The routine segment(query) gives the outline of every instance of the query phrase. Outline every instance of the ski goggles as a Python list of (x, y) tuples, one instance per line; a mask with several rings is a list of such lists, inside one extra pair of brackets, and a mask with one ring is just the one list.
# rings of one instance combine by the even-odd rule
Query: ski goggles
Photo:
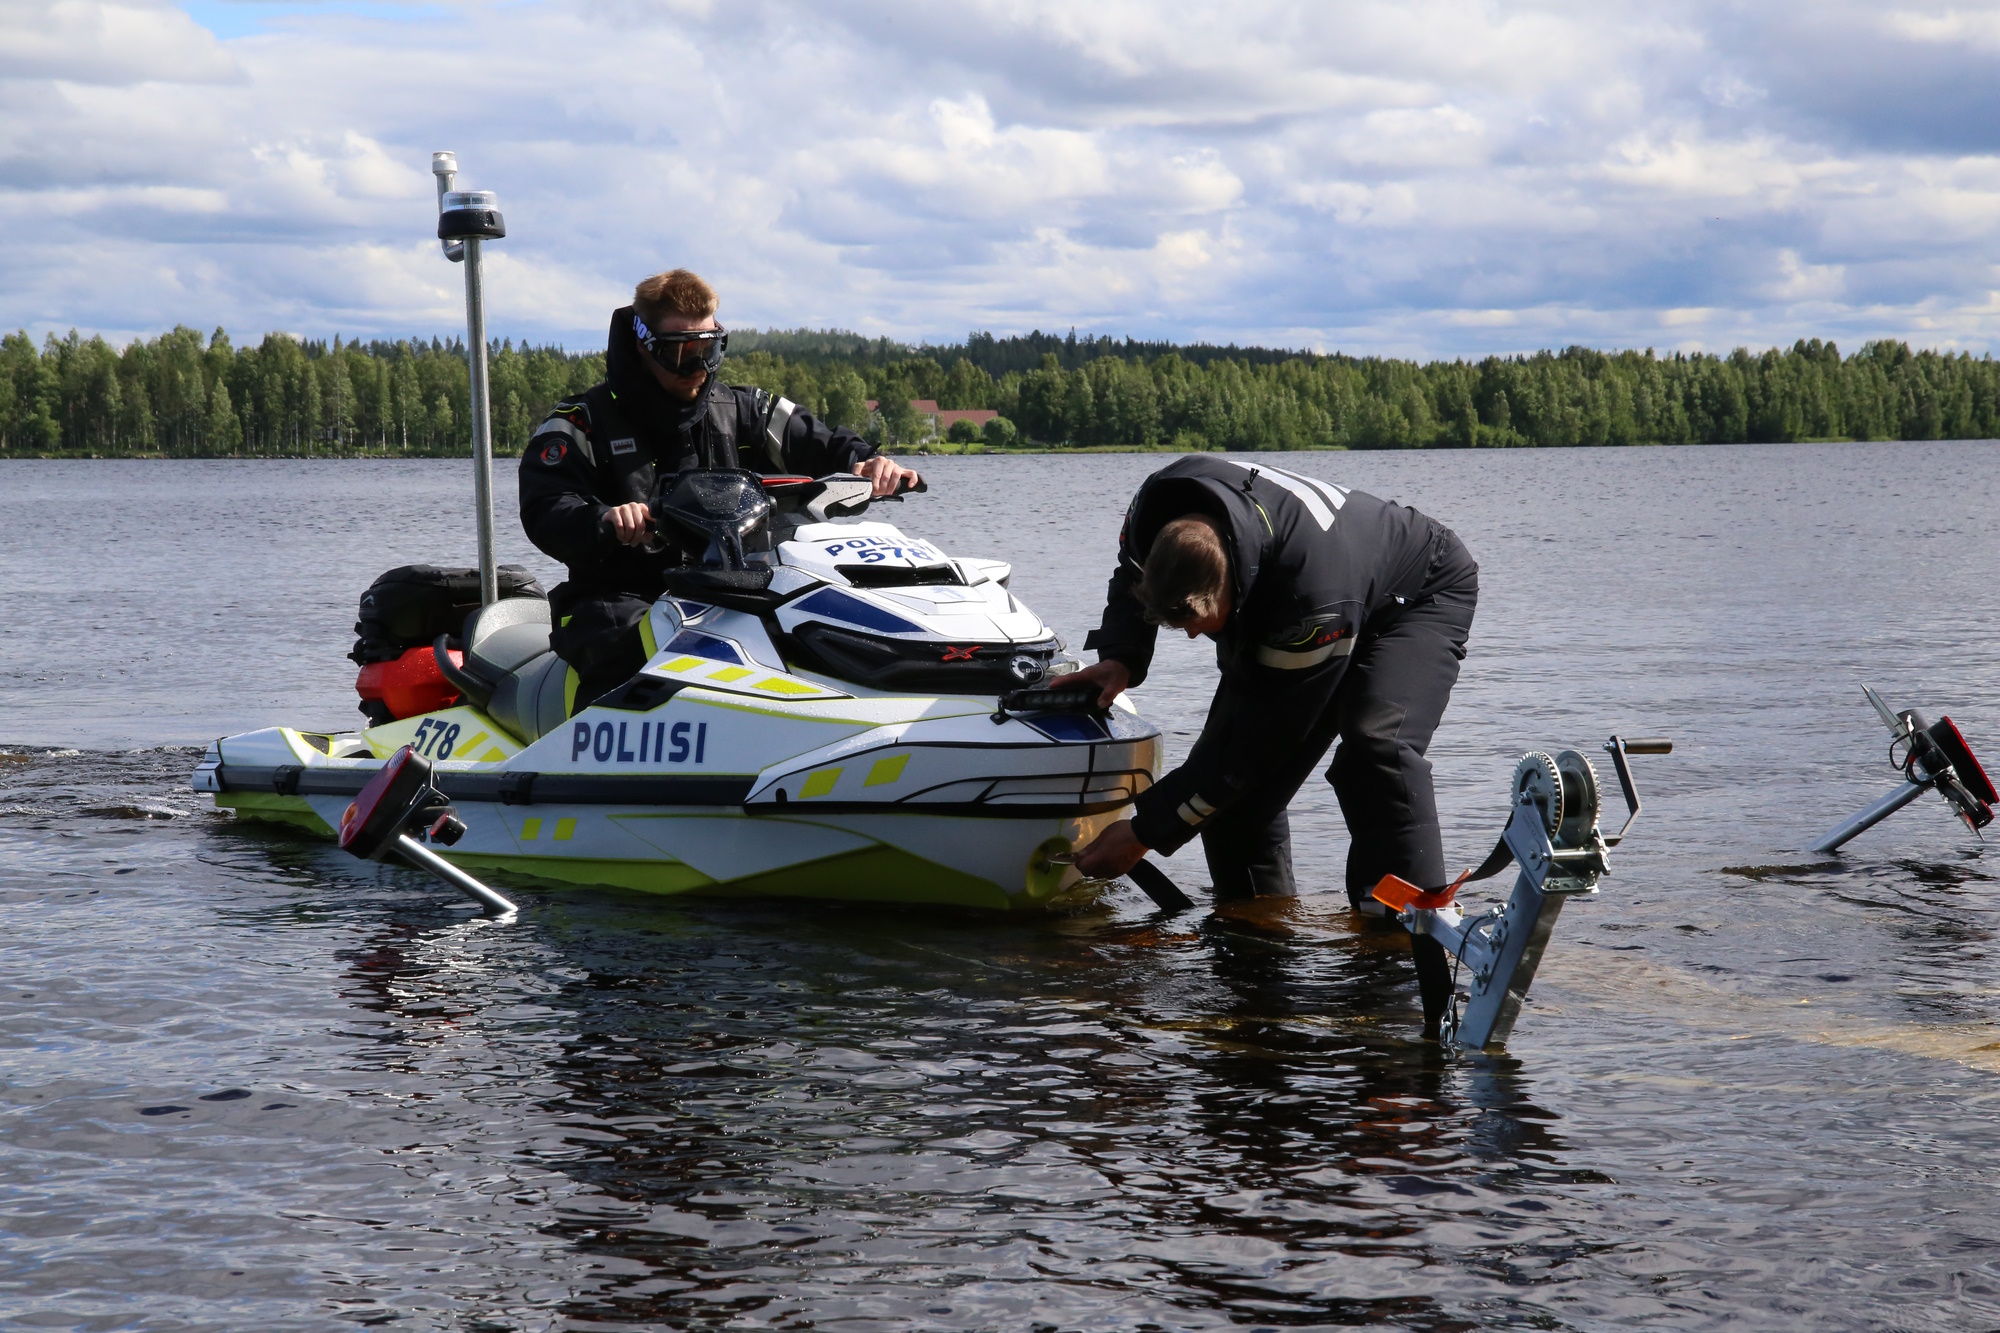
[(654, 359), (671, 374), (691, 374), (698, 368), (714, 374), (723, 362), (728, 340), (727, 331), (719, 327), (705, 330), (653, 332), (640, 315), (633, 313), (633, 329), (636, 337)]

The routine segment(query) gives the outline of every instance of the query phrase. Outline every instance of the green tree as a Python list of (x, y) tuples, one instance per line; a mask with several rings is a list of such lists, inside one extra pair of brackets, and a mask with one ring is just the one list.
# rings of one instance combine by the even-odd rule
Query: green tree
[(907, 447), (917, 443), (928, 436), (928, 421), (913, 408), (908, 398), (899, 396), (879, 403), (878, 414), (883, 430), (884, 442), (890, 446)]
[(243, 444), (244, 434), (241, 422), (234, 408), (227, 384), (223, 379), (217, 378), (212, 387), (205, 427), (205, 452), (213, 455), (235, 454)]
[(859, 373), (850, 369), (838, 369), (824, 377), (822, 383), (825, 419), (829, 425), (857, 429), (866, 423), (866, 385)]

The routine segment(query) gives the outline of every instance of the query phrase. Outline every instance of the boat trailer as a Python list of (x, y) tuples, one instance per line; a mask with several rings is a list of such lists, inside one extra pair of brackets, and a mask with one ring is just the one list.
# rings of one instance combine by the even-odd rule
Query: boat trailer
[[(1613, 735), (1602, 748), (1611, 755), (1628, 811), (1623, 827), (1608, 837), (1598, 829), (1599, 785), (1590, 760), (1576, 750), (1523, 754), (1513, 774), (1511, 815), (1501, 837), (1483, 863), (1440, 890), (1425, 891), (1393, 875), (1384, 877), (1372, 892), (1417, 939), (1419, 980), (1427, 1016), (1451, 1011), (1440, 1035), (1460, 1047), (1497, 1050), (1508, 1039), (1565, 901), (1597, 893), (1597, 880), (1609, 870), (1609, 849), (1620, 844), (1641, 811), (1627, 756), (1671, 753), (1672, 741), (1661, 737), (1625, 738)], [(1469, 916), (1453, 902), (1461, 885), (1494, 876), (1514, 863), (1520, 868), (1509, 900)], [(1424, 960), (1424, 938), (1435, 942), (1452, 961), (1451, 969)], [(1455, 976), (1461, 968), (1471, 976), (1461, 1013)]]
[(1829, 854), (1931, 789), (1940, 792), (1955, 814), (1975, 833), (1993, 820), (1993, 805), (2000, 802), (1999, 794), (1951, 719), (1947, 715), (1930, 725), (1915, 710), (1892, 711), (1878, 693), (1864, 684), (1863, 693), (1891, 733), (1890, 761), (1907, 779), (1902, 786), (1836, 827), (1811, 848), (1814, 853)]

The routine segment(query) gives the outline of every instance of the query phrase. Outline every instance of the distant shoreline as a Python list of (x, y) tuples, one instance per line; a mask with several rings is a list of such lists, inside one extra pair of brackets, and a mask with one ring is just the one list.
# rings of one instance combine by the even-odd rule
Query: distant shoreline
[[(1888, 439), (1976, 439), (2000, 436), (2000, 361), (1877, 340), (1848, 355), (1819, 338), (1754, 353), (1599, 352), (1585, 347), (1451, 362), (1047, 338), (1001, 339), (972, 334), (964, 344), (925, 350), (799, 333), (753, 337), (718, 373), (722, 383), (783, 395), (825, 424), (847, 426), (888, 449), (942, 453), (1194, 452), (1611, 446)], [(270, 333), (254, 348), (183, 327), (116, 350), (100, 338), (0, 336), (0, 457), (456, 457), (468, 450), (474, 417), (467, 360), (460, 342), (324, 343)], [(605, 380), (605, 355), (500, 343), (492, 347), (487, 405), (496, 454), (521, 455), (554, 405)]]
[[(1614, 445), (1544, 445), (1524, 444), (1501, 446), (1427, 445), (1398, 448), (1353, 448), (1337, 445), (1268, 450), (1199, 450), (1163, 445), (1018, 446), (994, 447), (980, 444), (919, 449), (889, 448), (881, 452), (894, 457), (1037, 457), (1118, 454), (1257, 453), (1295, 453), (1350, 452), (1362, 454), (1489, 453), (1590, 449), (1620, 450), (1677, 447), (1696, 449), (1793, 444), (1911, 443), (2000, 443), (1995, 437), (1971, 436), (1904, 441), (1885, 437), (1832, 437), (1782, 441), (1739, 441), (1690, 444), (1682, 442), (1654, 441)], [(316, 461), (338, 462), (471, 461), (471, 453), (410, 452), (404, 453), (275, 453), (207, 454), (40, 452), (0, 450), (0, 461)], [(495, 453), (495, 465), (516, 460), (516, 453)]]

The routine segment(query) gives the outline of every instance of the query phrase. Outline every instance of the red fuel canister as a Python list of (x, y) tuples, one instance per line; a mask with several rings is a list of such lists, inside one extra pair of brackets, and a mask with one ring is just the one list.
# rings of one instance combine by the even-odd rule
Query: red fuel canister
[[(408, 649), (396, 660), (364, 664), (357, 677), (356, 690), (363, 700), (378, 701), (397, 719), (420, 715), (449, 706), (459, 698), (459, 693), (439, 671), (432, 649), (427, 646)], [(448, 654), (455, 666), (462, 663), (463, 653), (451, 649)]]

